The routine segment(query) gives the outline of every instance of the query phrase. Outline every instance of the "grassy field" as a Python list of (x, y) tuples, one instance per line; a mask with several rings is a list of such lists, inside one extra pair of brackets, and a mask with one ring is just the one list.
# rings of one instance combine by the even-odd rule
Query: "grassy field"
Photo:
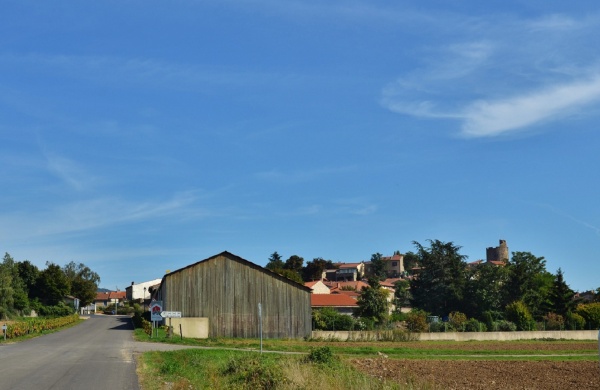
[[(138, 369), (143, 390), (170, 389), (290, 389), (318, 388), (322, 390), (345, 388), (350, 389), (432, 389), (437, 387), (433, 380), (416, 379), (408, 368), (394, 376), (394, 380), (368, 375), (356, 368), (356, 361), (385, 361), (389, 362), (412, 361), (457, 361), (495, 361), (499, 362), (516, 361), (555, 364), (572, 361), (585, 363), (598, 362), (598, 343), (593, 341), (572, 341), (560, 340), (503, 342), (344, 342), (288, 340), (264, 340), (263, 345), (264, 354), (259, 353), (260, 341), (255, 339), (213, 339), (201, 340), (173, 338), (168, 340), (162, 332), (151, 341), (197, 346), (205, 348), (168, 352), (150, 352), (140, 357)], [(136, 331), (136, 338), (141, 341), (150, 341), (149, 337), (141, 331)], [(387, 370), (383, 364), (381, 371)]]

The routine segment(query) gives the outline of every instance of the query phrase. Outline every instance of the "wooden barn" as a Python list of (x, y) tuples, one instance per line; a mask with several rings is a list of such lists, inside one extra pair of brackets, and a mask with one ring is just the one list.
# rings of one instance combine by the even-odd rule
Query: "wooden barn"
[(262, 317), (262, 334), (264, 338), (302, 338), (311, 334), (311, 289), (228, 252), (222, 253), (167, 274), (162, 279), (159, 296), (163, 303), (163, 310), (181, 312), (183, 317), (208, 318), (208, 337), (227, 337), (256, 338), (260, 337), (258, 308), (260, 302)]

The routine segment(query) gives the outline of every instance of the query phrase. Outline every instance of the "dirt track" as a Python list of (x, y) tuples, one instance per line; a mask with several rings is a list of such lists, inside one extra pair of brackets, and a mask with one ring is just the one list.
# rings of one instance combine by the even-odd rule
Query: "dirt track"
[(558, 389), (596, 390), (600, 389), (600, 367), (598, 361), (505, 361), (453, 360), (399, 360), (378, 358), (380, 359), (355, 359), (351, 362), (360, 370), (375, 377), (388, 379), (401, 383), (408, 383), (412, 377), (415, 382), (434, 383), (438, 389)]

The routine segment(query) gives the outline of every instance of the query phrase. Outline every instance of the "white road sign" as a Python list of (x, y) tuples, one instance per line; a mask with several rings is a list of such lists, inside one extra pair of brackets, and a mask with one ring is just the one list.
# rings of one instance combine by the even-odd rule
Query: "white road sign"
[(180, 318), (182, 317), (182, 313), (181, 312), (173, 311), (162, 311), (160, 314), (162, 318)]

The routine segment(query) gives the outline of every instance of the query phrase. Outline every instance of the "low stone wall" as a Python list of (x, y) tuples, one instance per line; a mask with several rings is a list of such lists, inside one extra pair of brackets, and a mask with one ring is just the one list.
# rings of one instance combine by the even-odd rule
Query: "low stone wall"
[[(411, 339), (422, 341), (471, 341), (475, 340), (482, 341), (509, 341), (522, 340), (545, 339), (589, 340), (598, 340), (599, 334), (598, 330), (583, 330), (579, 331), (525, 331), (503, 332), (452, 332), (416, 333), (411, 335)], [(370, 340), (385, 339), (386, 332), (342, 331), (312, 331), (312, 338), (328, 340), (328, 339), (344, 341), (350, 340)]]
[(165, 319), (164, 324), (173, 326), (173, 332), (174, 336), (179, 336), (181, 330), (183, 337), (190, 338), (204, 339), (208, 338), (209, 332), (209, 325), (208, 318), (202, 317), (188, 317), (184, 318), (177, 318)]

